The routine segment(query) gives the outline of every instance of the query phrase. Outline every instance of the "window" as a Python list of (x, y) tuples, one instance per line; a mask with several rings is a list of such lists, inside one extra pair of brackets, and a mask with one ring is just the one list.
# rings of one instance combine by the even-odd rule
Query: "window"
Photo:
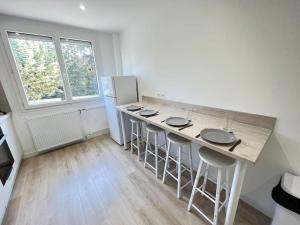
[(95, 61), (92, 46), (90, 42), (84, 41), (78, 41), (66, 39), (61, 39), (61, 46), (65, 65), (73, 98), (80, 98), (82, 97), (99, 95), (98, 82), (96, 72)]
[(8, 35), (10, 44), (15, 60), (16, 64), (26, 97), (27, 101), (29, 105), (44, 104), (42, 103), (56, 102), (65, 100), (65, 93), (63, 85), (61, 73), (55, 48), (52, 38), (48, 37), (31, 35), (14, 33), (9, 32)]
[[(17, 70), (21, 83), (20, 87), (22, 87), (21, 93), (25, 93), (24, 100), (28, 108), (41, 105), (45, 106), (50, 104), (65, 103), (75, 100), (86, 99), (100, 96), (99, 91), (95, 60), (91, 42), (85, 41), (73, 40), (61, 38), (54, 38), (46, 36), (34, 35), (26, 34), (22, 33), (8, 32), (8, 38), (13, 57), (16, 64)], [(59, 47), (59, 42), (61, 47), (61, 51), (56, 51)]]

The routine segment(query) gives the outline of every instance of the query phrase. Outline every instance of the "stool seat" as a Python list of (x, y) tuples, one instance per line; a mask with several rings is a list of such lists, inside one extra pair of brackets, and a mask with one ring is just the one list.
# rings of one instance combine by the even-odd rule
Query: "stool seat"
[(176, 144), (187, 144), (191, 143), (191, 141), (187, 139), (177, 135), (173, 133), (169, 133), (167, 136), (169, 141), (170, 141)]
[(161, 128), (151, 124), (149, 124), (146, 126), (146, 130), (150, 132), (164, 132), (164, 129)]
[(228, 157), (213, 150), (206, 147), (201, 147), (199, 150), (199, 155), (200, 159), (204, 161), (206, 163), (216, 168), (224, 168), (233, 166), (235, 164), (235, 160), (232, 158)]

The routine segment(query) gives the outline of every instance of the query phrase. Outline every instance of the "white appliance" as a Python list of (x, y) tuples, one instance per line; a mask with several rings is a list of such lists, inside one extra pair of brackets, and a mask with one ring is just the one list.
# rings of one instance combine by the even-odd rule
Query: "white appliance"
[[(272, 225), (284, 225), (282, 224), (291, 225), (299, 225), (300, 223), (300, 214), (294, 212), (289, 209), (284, 207), (277, 203), (276, 206), (272, 222)], [(298, 201), (293, 200), (293, 205), (294, 205), (296, 209), (300, 200), (300, 176), (296, 176), (292, 174), (288, 173), (285, 173), (282, 178), (280, 185), (281, 185), (282, 190), (290, 195), (295, 197)]]
[[(101, 78), (106, 112), (109, 125), (110, 133), (111, 138), (122, 146), (124, 144), (124, 140), (123, 140), (119, 113), (116, 106), (130, 103), (138, 101), (137, 84), (137, 80), (135, 76), (105, 76)], [(128, 130), (129, 128), (128, 122), (125, 122), (125, 129)], [(131, 139), (129, 136), (125, 138), (127, 142)], [(125, 121), (129, 121), (126, 118)], [(128, 134), (131, 132), (125, 132)]]

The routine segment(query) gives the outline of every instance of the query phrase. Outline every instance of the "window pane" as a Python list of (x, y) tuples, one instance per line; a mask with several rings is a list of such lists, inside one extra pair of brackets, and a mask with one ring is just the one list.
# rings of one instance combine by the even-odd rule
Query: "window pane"
[(8, 35), (10, 44), (15, 60), (19, 74), (21, 78), (29, 106), (30, 105), (47, 103), (61, 101), (65, 99), (65, 96), (62, 79), (55, 48), (51, 38), (32, 35), (11, 33), (9, 31)]
[(98, 83), (97, 79), (95, 63), (92, 46), (90, 42), (78, 41), (71, 40), (61, 39), (61, 43), (64, 60), (66, 67), (68, 76), (73, 98), (77, 98), (91, 96), (99, 95)]

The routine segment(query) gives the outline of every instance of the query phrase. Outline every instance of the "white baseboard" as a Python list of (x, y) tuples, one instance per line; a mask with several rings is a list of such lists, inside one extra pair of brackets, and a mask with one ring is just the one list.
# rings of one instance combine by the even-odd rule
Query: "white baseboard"
[(89, 139), (99, 136), (107, 134), (109, 134), (109, 128), (105, 128), (107, 129), (103, 129), (92, 134), (87, 136), (87, 139)]

